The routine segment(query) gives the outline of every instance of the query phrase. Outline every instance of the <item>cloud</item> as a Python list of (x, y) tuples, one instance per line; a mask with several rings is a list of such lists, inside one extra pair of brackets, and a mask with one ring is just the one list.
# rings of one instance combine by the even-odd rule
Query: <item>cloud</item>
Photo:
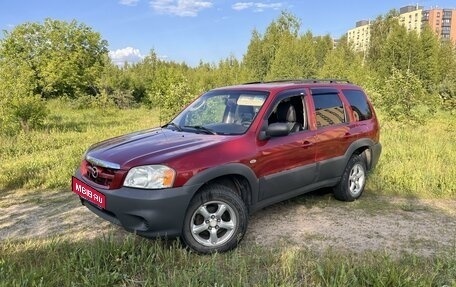
[(232, 5), (232, 9), (239, 11), (249, 9), (253, 9), (254, 12), (262, 12), (266, 9), (270, 9), (277, 10), (283, 7), (283, 3), (279, 2), (272, 3), (254, 2), (238, 2)]
[(132, 47), (127, 47), (122, 49), (118, 49), (114, 51), (109, 51), (109, 56), (114, 64), (121, 66), (126, 62), (131, 63), (135, 63), (140, 61), (145, 57), (140, 53), (139, 49), (136, 49)]
[(240, 11), (240, 10), (244, 10), (252, 7), (255, 4), (252, 2), (238, 2), (232, 5), (232, 9)]
[(213, 5), (212, 1), (184, 0), (154, 0), (150, 2), (150, 6), (157, 12), (161, 14), (169, 14), (184, 17), (193, 17), (197, 16), (198, 12), (204, 9), (211, 8)]
[(119, 0), (119, 4), (127, 6), (136, 6), (138, 4), (139, 0)]

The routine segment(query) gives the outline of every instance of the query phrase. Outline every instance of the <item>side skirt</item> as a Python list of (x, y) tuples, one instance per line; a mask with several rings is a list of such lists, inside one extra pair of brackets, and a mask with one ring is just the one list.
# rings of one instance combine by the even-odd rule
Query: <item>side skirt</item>
[(328, 187), (332, 187), (338, 184), (341, 178), (342, 177), (334, 178), (319, 182), (296, 189), (286, 193), (280, 194), (277, 196), (268, 198), (260, 201), (250, 207), (250, 212), (251, 214), (270, 205), (307, 193), (321, 188)]

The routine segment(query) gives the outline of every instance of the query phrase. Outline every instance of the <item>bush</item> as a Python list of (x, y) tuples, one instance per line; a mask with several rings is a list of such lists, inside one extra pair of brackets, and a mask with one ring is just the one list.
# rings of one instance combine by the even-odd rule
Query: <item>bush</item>
[(38, 95), (30, 96), (14, 97), (5, 102), (0, 109), (0, 123), (2, 134), (15, 134), (21, 130), (27, 133), (32, 129), (41, 126), (48, 113), (45, 101)]
[(448, 110), (454, 112), (456, 112), (456, 83), (454, 80), (446, 79), (443, 82), (438, 85), (436, 89), (438, 93), (442, 100), (443, 109)]
[(133, 92), (126, 90), (115, 90), (110, 96), (116, 107), (120, 109), (125, 109), (135, 107), (139, 106), (138, 105), (133, 94)]
[(427, 95), (425, 90), (421, 81), (416, 75), (409, 71), (403, 72), (393, 67), (391, 76), (386, 80), (383, 89), (382, 95), (378, 101), (382, 109), (388, 118), (394, 120), (405, 123), (423, 123), (435, 110), (435, 104), (434, 95)]
[(80, 95), (80, 96), (74, 99), (65, 98), (69, 103), (70, 106), (76, 109), (80, 110), (87, 109), (93, 107), (94, 104), (92, 103), (95, 101), (95, 97), (90, 95)]
[(170, 120), (190, 102), (195, 97), (191, 92), (190, 85), (185, 77), (176, 77), (178, 79), (165, 81), (162, 86), (152, 91), (149, 96), (150, 102), (150, 106), (158, 108), (160, 113), (159, 116), (160, 123), (168, 122)]

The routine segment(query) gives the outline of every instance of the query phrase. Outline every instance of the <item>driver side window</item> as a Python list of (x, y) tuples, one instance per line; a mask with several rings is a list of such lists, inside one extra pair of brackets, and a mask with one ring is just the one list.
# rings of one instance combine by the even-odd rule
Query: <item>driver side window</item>
[(294, 96), (292, 97), (286, 98), (280, 101), (275, 107), (268, 119), (268, 125), (276, 123), (288, 123), (290, 126), (290, 133), (295, 132), (307, 129), (307, 123), (305, 115), (305, 111), (303, 103), (303, 96)]

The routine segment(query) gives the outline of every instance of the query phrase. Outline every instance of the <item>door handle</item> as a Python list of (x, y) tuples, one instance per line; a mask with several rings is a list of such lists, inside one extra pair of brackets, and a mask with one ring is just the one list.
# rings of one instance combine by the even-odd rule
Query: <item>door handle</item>
[(307, 141), (303, 141), (302, 144), (301, 142), (302, 148), (307, 148), (313, 145), (313, 143), (309, 141), (305, 140)]

